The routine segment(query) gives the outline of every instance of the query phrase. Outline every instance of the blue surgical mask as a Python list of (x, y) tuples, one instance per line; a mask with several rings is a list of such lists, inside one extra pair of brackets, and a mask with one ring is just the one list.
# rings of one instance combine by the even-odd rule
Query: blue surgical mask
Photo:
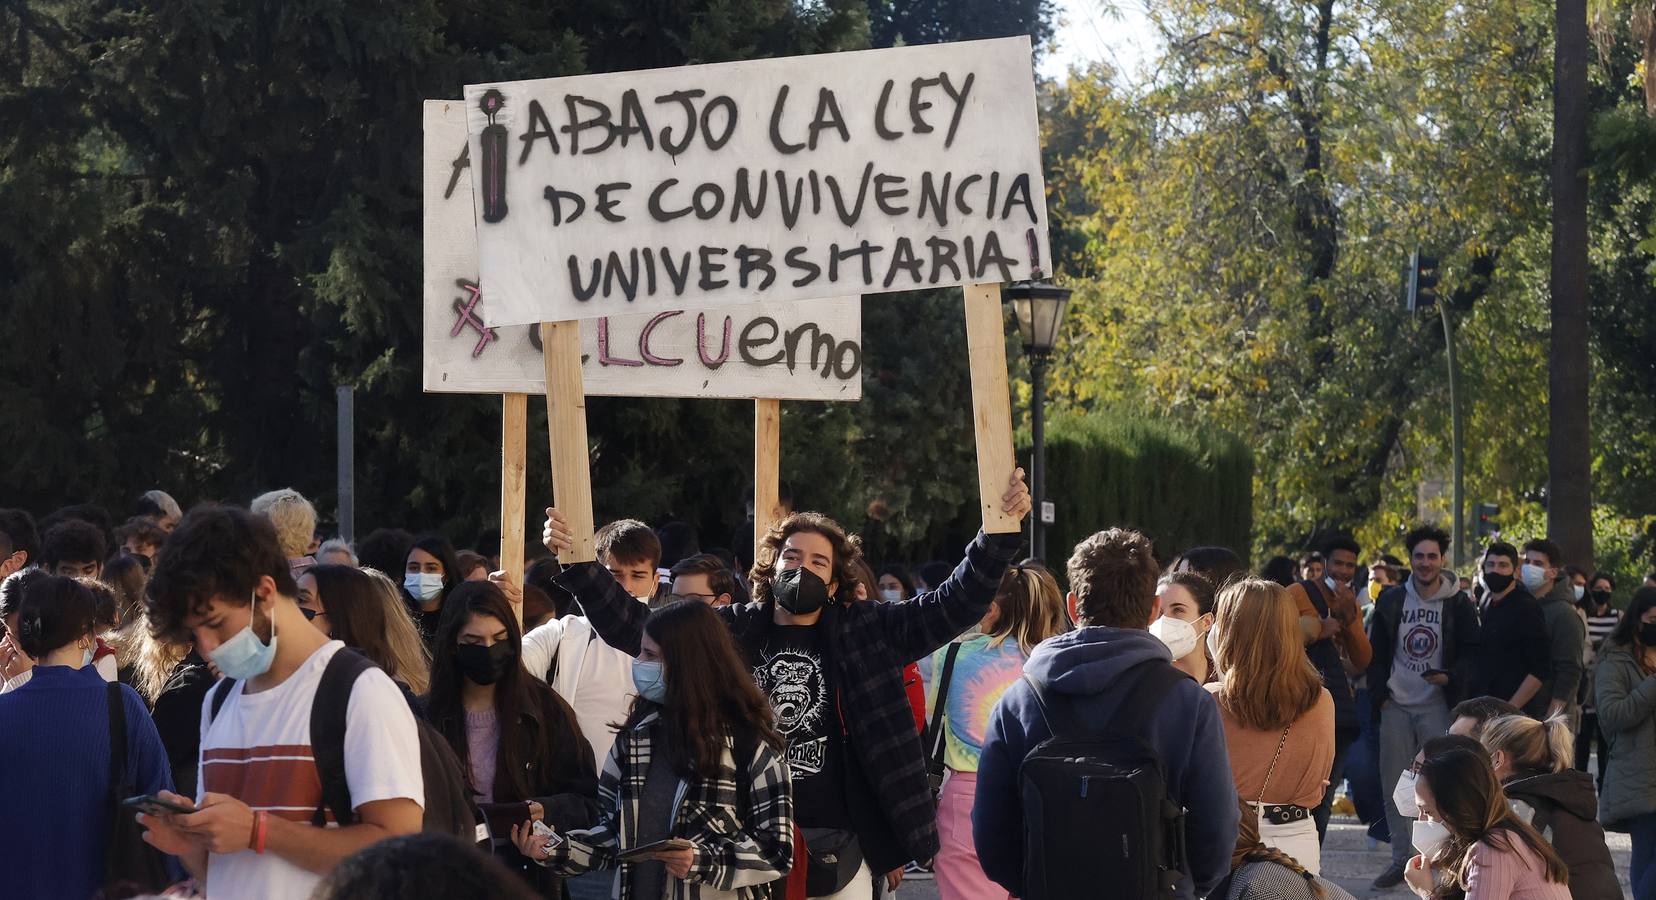
[(440, 595), (443, 588), (443, 576), (435, 573), (407, 573), (403, 585), (405, 590), (413, 597), (422, 602), (428, 602), (435, 599)]
[(253, 629), (253, 620), (256, 616), (258, 599), (256, 594), (253, 598), (249, 623), (243, 630), (211, 651), (208, 655), (224, 676), (236, 680), (244, 681), (263, 674), (269, 670), (276, 652), (277, 640), (274, 619), (270, 619), (272, 635), (268, 644), (259, 639)]
[(94, 656), (93, 648), (89, 647), (84, 649), (83, 654), (83, 659), (81, 665), (82, 668), (92, 665)]
[(662, 663), (658, 661), (645, 661), (635, 659), (632, 664), (632, 676), (635, 688), (638, 694), (645, 699), (660, 704), (665, 702), (665, 692), (666, 688)]
[(1521, 566), (1520, 573), (1521, 581), (1528, 590), (1532, 592), (1539, 590), (1546, 580), (1546, 570), (1542, 567), (1526, 563)]

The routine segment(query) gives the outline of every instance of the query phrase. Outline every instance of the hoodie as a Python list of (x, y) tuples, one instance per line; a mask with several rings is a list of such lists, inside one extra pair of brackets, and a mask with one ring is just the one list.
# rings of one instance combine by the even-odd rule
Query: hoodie
[(1515, 812), (1538, 831), (1556, 850), (1569, 869), (1569, 886), (1573, 900), (1603, 900), (1623, 897), (1603, 829), (1597, 821), (1598, 804), (1592, 776), (1583, 771), (1566, 770), (1560, 772), (1521, 776), (1508, 780), (1503, 787)]
[[(1452, 707), (1461, 697), (1469, 677), (1479, 637), (1478, 612), (1468, 597), (1458, 589), (1458, 577), (1445, 568), (1438, 586), (1427, 598), (1420, 597), (1412, 576), (1401, 585), (1386, 588), (1376, 602), (1369, 623), (1369, 640), (1373, 651), (1367, 677), (1373, 721), (1379, 721), (1385, 701), (1391, 698), (1408, 705), (1438, 701)], [(1418, 603), (1426, 616), (1437, 609), (1435, 640), (1417, 626), (1431, 627), (1432, 622), (1403, 622), (1410, 600)], [(1430, 658), (1442, 653), (1436, 667), (1449, 673), (1449, 685), (1439, 688), (1420, 678)], [(1406, 666), (1413, 664), (1418, 671), (1397, 668), (1400, 657)]]
[[(1567, 577), (1560, 576), (1549, 593), (1540, 599), (1549, 644), (1551, 664), (1549, 677), (1543, 678), (1543, 684), (1527, 712), (1533, 715), (1544, 715), (1548, 706), (1556, 701), (1573, 716), (1577, 703), (1577, 693), (1583, 674), (1582, 658), (1587, 645), (1585, 620), (1578, 610), (1571, 583)], [(1572, 720), (1572, 731), (1576, 729)]]
[[(1176, 685), (1144, 742), (1164, 763), (1170, 800), (1184, 808), (1190, 874), (1180, 880), (1178, 896), (1184, 899), (1206, 894), (1229, 873), (1231, 855), (1236, 843), (1239, 808), (1217, 705), (1205, 689), (1192, 680)], [(1028, 684), (1020, 679), (1007, 690), (991, 714), (978, 773), (976, 798), (972, 815), (974, 840), (983, 872), (1015, 896), (1024, 897), (1023, 820), (1018, 771), (1027, 753), (1052, 734)], [(1151, 658), (1172, 662), (1168, 647), (1146, 630), (1092, 626), (1052, 638), (1039, 645), (1024, 666), (1025, 675), (1059, 692), (1081, 698), (1077, 705), (1088, 722), (1102, 728), (1124, 697), (1114, 686), (1124, 671)]]

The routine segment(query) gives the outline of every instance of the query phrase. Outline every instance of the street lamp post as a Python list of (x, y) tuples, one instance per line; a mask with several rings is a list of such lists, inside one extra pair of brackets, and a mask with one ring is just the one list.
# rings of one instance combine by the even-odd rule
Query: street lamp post
[(1009, 287), (1004, 293), (1012, 305), (1031, 370), (1031, 418), (1033, 453), (1030, 484), (1034, 505), (1031, 528), (1031, 554), (1035, 559), (1045, 560), (1045, 489), (1044, 396), (1046, 367), (1071, 295), (1071, 289), (1040, 282), (1020, 282)]

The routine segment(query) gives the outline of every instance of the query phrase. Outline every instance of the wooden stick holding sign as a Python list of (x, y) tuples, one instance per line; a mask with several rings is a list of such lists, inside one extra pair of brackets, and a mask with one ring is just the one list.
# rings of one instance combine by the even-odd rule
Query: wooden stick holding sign
[(593, 507), (590, 476), (584, 391), (581, 368), (581, 338), (579, 321), (542, 322), (540, 328), (543, 347), (554, 503), (567, 517), (575, 545), (559, 555), (560, 563), (569, 564), (595, 560)]
[[(503, 393), (501, 472), (501, 494), (499, 567), (514, 584), (521, 586), (524, 582), (526, 491), (525, 469), (527, 454), (527, 395), (523, 393)], [(522, 604), (513, 604), (521, 626)]]
[(1021, 532), (1021, 518), (1001, 511), (1001, 503), (1008, 474), (1016, 468), (1005, 352), (1004, 315), (1001, 305), (1001, 287), (997, 282), (963, 286), (981, 513), (986, 534)]
[(779, 520), (780, 401), (776, 399), (756, 399), (755, 404), (754, 484), (754, 533), (753, 560), (758, 561), (760, 548), (769, 531)]

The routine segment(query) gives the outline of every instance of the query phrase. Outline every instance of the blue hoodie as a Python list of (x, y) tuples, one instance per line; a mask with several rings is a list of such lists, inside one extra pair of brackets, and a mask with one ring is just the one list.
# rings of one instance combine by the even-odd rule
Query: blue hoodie
[[(1170, 800), (1184, 807), (1191, 878), (1181, 879), (1178, 896), (1184, 899), (1206, 894), (1226, 876), (1236, 842), (1239, 808), (1219, 714), (1212, 696), (1192, 679), (1171, 690), (1145, 742), (1164, 763)], [(983, 871), (1015, 896), (1024, 897), (1022, 836), (1024, 832), (1018, 773), (1026, 754), (1051, 734), (1029, 685), (1021, 680), (1010, 687), (993, 710), (980, 763), (973, 814), (974, 840)], [(1025, 674), (1059, 692), (1091, 698), (1078, 705), (1086, 718), (1100, 727), (1113, 714), (1122, 696), (1113, 687), (1122, 672), (1153, 657), (1171, 662), (1168, 647), (1146, 630), (1093, 626), (1055, 637), (1038, 646), (1025, 665)]]

